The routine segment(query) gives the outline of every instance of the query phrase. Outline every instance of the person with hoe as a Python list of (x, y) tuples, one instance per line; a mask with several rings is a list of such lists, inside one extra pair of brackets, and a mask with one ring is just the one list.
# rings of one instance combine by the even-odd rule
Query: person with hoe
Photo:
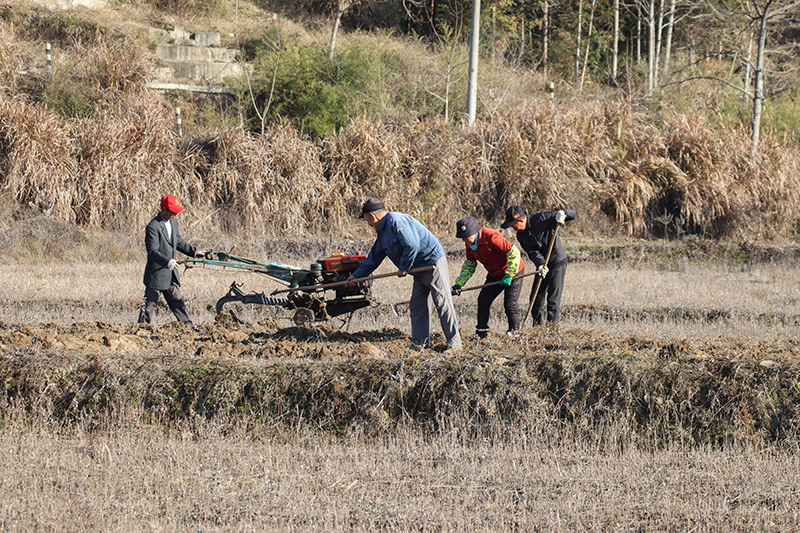
[(519, 249), (505, 238), (499, 231), (484, 227), (473, 217), (465, 217), (456, 222), (456, 237), (462, 240), (466, 247), (466, 258), (462, 265), (461, 272), (451, 289), (454, 296), (460, 294), (462, 288), (474, 274), (478, 261), (487, 269), (487, 276), (478, 296), (476, 336), (480, 339), (486, 338), (489, 331), (490, 306), (500, 293), (504, 293), (504, 308), (508, 323), (507, 335), (513, 336), (520, 328), (520, 317), (518, 301), (524, 281), (522, 277), (514, 278), (524, 270), (524, 264)]
[[(501, 228), (505, 229), (511, 227), (516, 231), (517, 241), (540, 272), (541, 279), (535, 284), (530, 296), (529, 313), (532, 308), (533, 325), (544, 325), (546, 320), (555, 323), (559, 322), (562, 291), (568, 258), (557, 231), (564, 222), (576, 219), (576, 211), (569, 209), (554, 211), (542, 211), (527, 215), (521, 206), (512, 206), (507, 209)], [(526, 313), (523, 321), (528, 317)]]
[(401, 277), (410, 273), (414, 279), (409, 308), (411, 319), (411, 344), (408, 349), (420, 351), (428, 347), (430, 342), (430, 300), (434, 304), (439, 316), (442, 330), (448, 345), (447, 352), (461, 350), (462, 344), (459, 328), (450, 290), (449, 270), (444, 250), (434, 235), (419, 222), (408, 214), (388, 211), (380, 199), (370, 198), (363, 204), (361, 217), (377, 232), (377, 237), (367, 257), (347, 280), (347, 286), (354, 286), (359, 278), (369, 276), (387, 256), (398, 269), (397, 275)]
[(178, 320), (191, 326), (192, 322), (187, 313), (180, 289), (180, 280), (177, 268), (176, 251), (192, 257), (204, 257), (206, 250), (199, 250), (184, 241), (180, 236), (176, 216), (184, 210), (176, 196), (171, 194), (161, 197), (161, 212), (147, 224), (145, 232), (145, 245), (147, 253), (147, 261), (144, 274), (145, 292), (138, 322), (148, 324), (152, 323), (159, 297), (163, 295), (171, 311)]

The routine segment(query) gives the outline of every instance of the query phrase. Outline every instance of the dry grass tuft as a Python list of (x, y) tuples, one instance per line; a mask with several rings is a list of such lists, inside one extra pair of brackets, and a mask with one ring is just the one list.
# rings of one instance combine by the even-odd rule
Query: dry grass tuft
[(187, 187), (181, 184), (173, 165), (175, 143), (178, 137), (172, 130), (171, 117), (162, 106), (142, 94), (111, 102), (98, 111), (95, 117), (76, 121), (71, 125), (77, 144), (78, 171), (82, 179), (76, 182), (74, 204), (74, 219), (79, 225), (119, 230), (138, 228), (153, 214), (161, 195), (169, 193), (182, 194)]
[(141, 43), (125, 39), (115, 40), (110, 43), (101, 38), (94, 45), (90, 50), (87, 65), (87, 69), (95, 79), (96, 84), (104, 95), (104, 99), (109, 99), (109, 91), (112, 96), (142, 91), (147, 83), (152, 80), (155, 63), (155, 58), (143, 47)]
[(73, 220), (71, 209), (78, 180), (78, 170), (75, 141), (66, 122), (40, 104), (29, 104), (20, 97), (9, 98), (0, 92), (0, 154), (3, 154), (4, 171), (0, 179), (0, 185), (7, 190), (20, 205), (36, 209), (59, 220)]
[(263, 136), (254, 136), (237, 127), (218, 134), (210, 134), (181, 142), (176, 167), (186, 187), (186, 193), (196, 207), (214, 213), (214, 219), (225, 232), (244, 235), (305, 235), (326, 232), (319, 222), (335, 212), (337, 201), (328, 182), (322, 178), (318, 146), (285, 123), (272, 124)]

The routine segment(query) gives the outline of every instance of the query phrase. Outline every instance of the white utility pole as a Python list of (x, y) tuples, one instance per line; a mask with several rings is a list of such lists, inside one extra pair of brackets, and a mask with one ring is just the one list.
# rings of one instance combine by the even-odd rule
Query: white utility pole
[(468, 123), (470, 126), (474, 123), (476, 112), (477, 88), (478, 55), (479, 43), (480, 2), (481, 0), (473, 0), (472, 9), (471, 34), (470, 41), (470, 53), (468, 79), (467, 114)]

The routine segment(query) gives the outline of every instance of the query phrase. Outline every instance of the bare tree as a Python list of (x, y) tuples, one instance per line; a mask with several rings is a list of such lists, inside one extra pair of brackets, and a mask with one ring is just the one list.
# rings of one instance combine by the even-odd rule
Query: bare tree
[(662, 43), (662, 33), (664, 25), (663, 23), (664, 15), (664, 0), (659, 0), (658, 15), (656, 19), (656, 34), (653, 65), (653, 87), (656, 88), (659, 84), (660, 62)]
[(662, 78), (668, 75), (670, 61), (671, 55), (672, 41), (675, 22), (676, 8), (676, 0), (670, 0), (670, 3), (668, 15), (667, 29), (666, 42), (664, 46), (664, 60), (662, 68)]
[(542, 55), (541, 64), (542, 72), (545, 77), (547, 76), (548, 57), (549, 37), (549, 0), (543, 0), (542, 38)]
[(435, 29), (437, 25), (437, 21), (436, 17), (439, 7), (440, 0), (402, 0), (402, 5), (408, 19), (414, 26), (415, 32), (425, 36), (430, 36), (435, 34)]
[(581, 48), (582, 26), (583, 0), (579, 0), (578, 9), (578, 17), (576, 33), (576, 47), (574, 71), (575, 73), (575, 79), (576, 83), (580, 80), (580, 66)]
[(275, 84), (277, 79), (281, 53), (283, 49), (283, 43), (279, 31), (274, 41), (264, 37), (263, 41), (266, 46), (275, 53), (275, 63), (272, 76), (269, 95), (267, 101), (264, 105), (263, 110), (259, 108), (257, 99), (254, 93), (249, 71), (246, 64), (242, 61), (242, 71), (244, 72), (251, 101), (254, 109), (261, 123), (261, 134), (264, 135), (269, 109), (273, 101)]
[(648, 55), (647, 78), (647, 94), (651, 95), (655, 88), (655, 65), (656, 43), (656, 32), (655, 9), (655, 0), (650, 0), (647, 7), (648, 27)]
[(616, 83), (618, 66), (619, 46), (619, 37), (620, 33), (619, 18), (619, 12), (620, 8), (619, 4), (619, 0), (614, 0), (614, 16), (613, 39), (612, 73), (612, 79)]
[[(753, 69), (754, 83), (751, 141), (751, 146), (753, 153), (757, 152), (760, 139), (760, 132), (766, 75), (766, 62), (768, 23), (776, 18), (785, 14), (800, 5), (800, 0), (749, 0), (740, 6), (745, 9), (745, 15), (748, 21), (748, 26), (752, 25), (756, 35), (756, 62)], [(712, 8), (719, 14), (725, 15), (713, 3)]]
[(753, 152), (757, 152), (760, 136), (760, 127), (764, 95), (767, 24), (771, 20), (786, 13), (800, 4), (800, 0), (792, 0), (788, 2), (779, 0), (752, 0), (751, 7), (751, 17), (754, 23), (758, 28), (758, 35), (755, 72), (755, 86), (753, 98), (753, 113), (751, 143)]
[(642, 7), (644, 0), (636, 0), (637, 14), (636, 44), (636, 57), (637, 65), (641, 65), (642, 61), (641, 53), (642, 31), (642, 22), (643, 14)]
[(333, 59), (337, 35), (343, 14), (354, 5), (358, 4), (362, 0), (337, 0), (336, 5), (336, 9), (334, 22), (330, 42), (329, 59)]
[[(736, 24), (736, 21), (746, 21), (740, 27), (740, 33), (746, 31), (755, 37), (756, 46), (755, 65), (750, 61), (746, 60), (748, 65), (752, 65), (752, 74), (754, 82), (751, 140), (751, 148), (753, 153), (758, 152), (766, 75), (766, 66), (768, 23), (773, 20), (786, 14), (793, 9), (800, 6), (800, 0), (741, 0), (733, 5), (734, 10), (726, 9), (732, 4), (713, 0), (707, 0), (706, 4), (714, 14), (727, 23)], [(746, 67), (744, 86), (741, 90), (746, 94), (748, 92), (750, 75)], [(738, 89), (738, 87), (718, 78), (711, 78)], [(751, 54), (748, 48), (747, 57)]]
[(582, 93), (585, 78), (587, 67), (592, 35), (593, 31), (593, 27), (594, 13), (596, 4), (596, 0), (592, 0), (590, 12), (590, 18), (588, 31), (586, 41), (586, 49), (584, 57), (584, 61), (580, 80), (579, 93)]
[(753, 68), (752, 67), (752, 53), (754, 34), (752, 22), (748, 27), (747, 47), (745, 59), (745, 72), (743, 78), (743, 101), (746, 102), (750, 96), (750, 87), (752, 79)]
[[(432, 84), (428, 84), (425, 78), (421, 77), (419, 82), (426, 93), (442, 102), (445, 121), (449, 121), (449, 116), (450, 92), (452, 87), (456, 80), (456, 71), (468, 62), (464, 60), (459, 60), (463, 55), (464, 49), (459, 43), (458, 39), (460, 35), (460, 31), (455, 31), (443, 23), (440, 29), (435, 31), (437, 37), (440, 57), (445, 60), (443, 82), (444, 86), (442, 91), (437, 92), (435, 89), (440, 85), (439, 81)], [(436, 77), (438, 78), (439, 72), (436, 72)]]

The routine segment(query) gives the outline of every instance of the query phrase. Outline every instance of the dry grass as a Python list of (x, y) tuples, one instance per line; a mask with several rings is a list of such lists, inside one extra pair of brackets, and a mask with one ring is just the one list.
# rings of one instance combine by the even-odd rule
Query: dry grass
[(634, 450), (607, 451), (569, 438), (559, 441), (521, 434), (508, 441), (463, 440), (455, 430), (427, 440), (402, 429), (386, 441), (332, 440), (295, 430), (277, 439), (253, 439), (243, 434), (223, 436), (212, 426), (201, 426), (192, 431), (165, 434), (145, 428), (125, 428), (97, 434), (56, 435), (12, 426), (2, 432), (0, 522), (9, 530), (110, 531), (376, 531), (730, 531), (797, 532), (800, 466), (797, 451), (749, 450), (719, 452), (673, 449), (652, 453)]
[[(43, 399), (26, 410), (6, 403), (0, 444), (6, 452), (0, 460), (0, 523), (8, 530), (111, 531), (270, 531), (274, 530), (339, 531), (688, 531), (797, 532), (800, 505), (798, 452), (794, 445), (756, 448), (737, 442), (716, 450), (695, 447), (677, 436), (658, 447), (636, 446), (629, 418), (609, 416), (601, 426), (602, 439), (579, 424), (570, 425), (543, 406), (531, 405), (531, 416), (472, 426), (478, 411), (463, 412), (444, 405), (437, 431), (423, 434), (410, 420), (382, 433), (371, 427), (340, 438), (315, 430), (296, 417), (297, 425), (284, 426), (279, 419), (260, 424), (193, 417), (166, 425), (148, 425), (135, 402), (111, 418), (56, 420)], [(566, 308), (614, 307), (630, 311), (675, 308), (734, 310), (745, 313), (773, 313), (800, 314), (797, 267), (791, 263), (753, 264), (744, 267), (684, 265), (673, 271), (640, 259), (604, 268), (594, 263), (577, 262), (567, 267)], [(13, 263), (0, 265), (0, 322), (133, 322), (141, 292), (142, 260), (113, 263), (85, 260), (57, 263)], [(685, 338), (703, 348), (718, 336), (727, 338), (735, 326), (683, 321), (607, 320), (578, 313), (564, 321), (564, 329), (594, 328), (590, 337), (644, 342), (650, 337)], [(192, 313), (203, 323), (214, 320), (206, 306), (213, 303), (232, 279), (245, 279), (251, 290), (278, 288), (256, 275), (191, 270), (183, 278)], [(144, 374), (176, 373), (191, 362), (178, 353), (165, 358), (98, 358), (94, 364), (107, 365), (107, 382), (96, 391), (110, 390), (133, 368), (145, 384)], [(357, 314), (351, 331), (398, 327), (408, 332), (407, 315), (395, 320), (384, 307)], [(755, 316), (747, 325), (748, 334), (769, 344), (797, 337), (796, 325), (763, 330)], [(388, 278), (376, 284), (376, 300), (392, 303), (410, 294), (410, 280)], [(27, 380), (46, 383), (64, 368), (40, 352), (39, 367), (28, 368)], [(458, 299), (463, 331), (468, 334), (474, 320), (474, 293)], [(496, 390), (476, 410), (496, 408), (504, 395)], [(241, 316), (254, 322), (269, 311), (251, 308)], [(502, 331), (505, 324), (497, 302), (492, 327)], [(497, 356), (490, 348), (484, 361), (461, 377), (466, 377)], [(261, 367), (267, 363), (259, 358), (231, 364)], [(37, 358), (35, 351), (22, 356), (31, 366)], [(644, 388), (660, 378), (642, 375)], [(164, 309), (157, 322), (173, 320)], [(597, 405), (596, 417), (612, 405)], [(460, 261), (450, 260), (452, 276)], [(231, 385), (217, 380), (218, 391)], [(167, 359), (180, 358), (172, 370)], [(737, 393), (732, 381), (728, 393)]]

